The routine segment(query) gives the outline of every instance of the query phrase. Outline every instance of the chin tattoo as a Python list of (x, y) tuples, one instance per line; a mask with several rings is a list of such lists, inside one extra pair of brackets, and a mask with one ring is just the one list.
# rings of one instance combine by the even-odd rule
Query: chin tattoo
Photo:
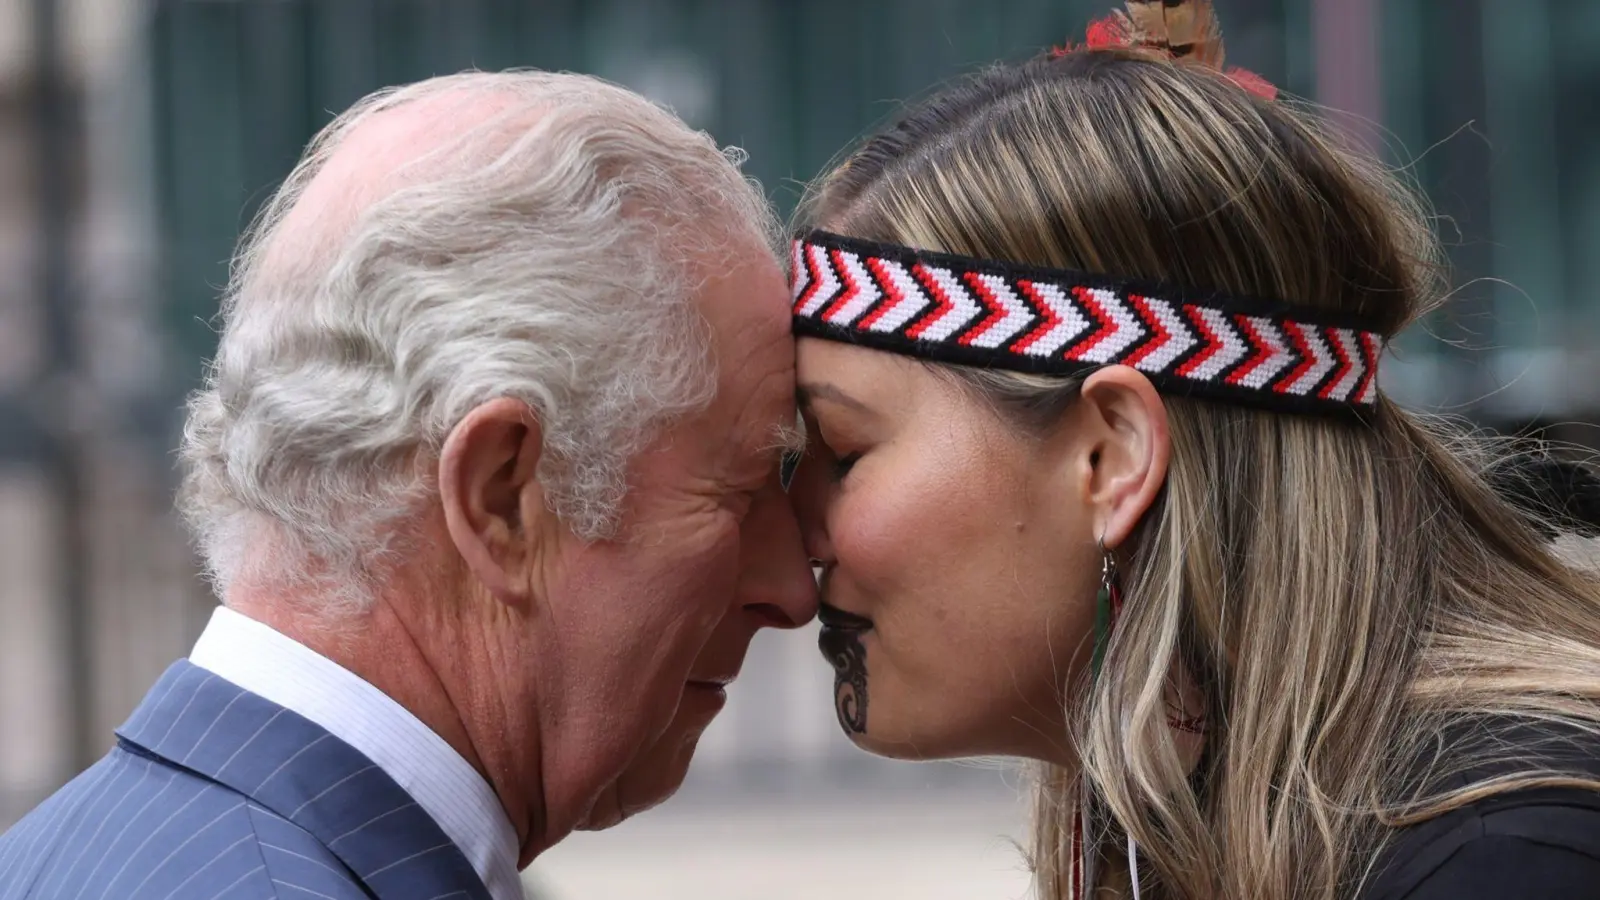
[(819, 646), (823, 654), (835, 670), (835, 706), (840, 725), (848, 735), (864, 734), (866, 730), (868, 703), (866, 653), (861, 637), (862, 631), (850, 629), (824, 629), (819, 639)]

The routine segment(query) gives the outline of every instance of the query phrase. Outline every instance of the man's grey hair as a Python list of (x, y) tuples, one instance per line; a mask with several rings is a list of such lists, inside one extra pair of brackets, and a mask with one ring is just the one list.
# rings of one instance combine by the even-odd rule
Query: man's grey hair
[[(219, 594), (240, 578), (297, 589), (322, 606), (358, 610), (370, 599), (374, 578), (408, 545), (408, 524), (435, 490), (431, 462), (451, 428), (475, 406), (502, 396), (524, 400), (538, 418), (544, 447), (537, 473), (553, 510), (581, 538), (600, 539), (615, 532), (630, 458), (668, 422), (707, 406), (717, 383), (708, 330), (691, 301), (704, 277), (736, 256), (774, 248), (777, 224), (759, 189), (738, 172), (743, 159), (634, 93), (582, 75), (515, 72), (454, 75), (368, 96), (322, 131), (241, 242), (223, 300), (220, 345), (204, 386), (189, 401), (182, 453), (186, 473), (179, 501)], [(387, 109), (455, 93), (494, 108), (398, 171), (393, 187), (334, 221), (298, 234), (306, 217), (289, 213), (352, 129)]]

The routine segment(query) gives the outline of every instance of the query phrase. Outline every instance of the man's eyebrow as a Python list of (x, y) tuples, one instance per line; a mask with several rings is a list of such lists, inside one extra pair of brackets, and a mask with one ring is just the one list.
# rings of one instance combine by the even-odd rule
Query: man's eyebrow
[(770, 427), (768, 443), (763, 448), (764, 452), (772, 456), (780, 458), (793, 454), (803, 454), (807, 446), (807, 436), (803, 416), (796, 409), (793, 424), (775, 423)]
[(769, 430), (769, 440), (763, 448), (763, 456), (777, 464), (781, 486), (786, 493), (792, 482), (797, 466), (807, 450), (807, 435), (803, 416), (797, 408), (794, 413), (794, 421), (792, 425), (781, 422), (774, 423)]
[(796, 400), (802, 409), (809, 410), (816, 400), (826, 400), (865, 415), (874, 415), (873, 410), (863, 403), (837, 387), (829, 383), (809, 383), (797, 387)]

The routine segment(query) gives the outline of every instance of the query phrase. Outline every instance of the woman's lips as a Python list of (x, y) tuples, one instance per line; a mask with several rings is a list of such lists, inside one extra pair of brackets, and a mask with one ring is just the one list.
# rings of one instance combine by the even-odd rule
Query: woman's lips
[(842, 631), (865, 631), (873, 628), (873, 621), (863, 616), (837, 608), (825, 602), (819, 604), (817, 619), (824, 628)]

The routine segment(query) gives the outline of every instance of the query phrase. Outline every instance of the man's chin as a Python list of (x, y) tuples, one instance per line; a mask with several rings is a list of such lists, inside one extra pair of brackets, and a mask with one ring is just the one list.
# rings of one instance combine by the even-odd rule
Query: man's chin
[(596, 831), (614, 827), (627, 819), (661, 805), (675, 794), (684, 781), (704, 725), (699, 722), (685, 731), (676, 721), (660, 741), (625, 770), (621, 777), (601, 795), (588, 816), (576, 829), (582, 831)]

